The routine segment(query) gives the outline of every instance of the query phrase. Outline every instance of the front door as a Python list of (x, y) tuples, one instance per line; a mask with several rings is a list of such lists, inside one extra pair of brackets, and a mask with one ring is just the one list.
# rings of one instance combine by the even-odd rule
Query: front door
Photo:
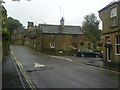
[[(111, 56), (110, 51), (110, 47), (107, 47), (106, 51), (107, 59), (108, 62), (111, 62)], [(110, 44), (110, 38), (107, 38), (106, 43), (109, 44)]]

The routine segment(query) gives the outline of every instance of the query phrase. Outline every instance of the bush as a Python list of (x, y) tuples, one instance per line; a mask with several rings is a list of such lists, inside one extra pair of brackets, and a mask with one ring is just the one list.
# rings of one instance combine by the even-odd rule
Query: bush
[(3, 29), (5, 30), (2, 30), (2, 35), (4, 35), (9, 38), (11, 37), (11, 36), (10, 32), (6, 29)]
[(7, 30), (2, 30), (2, 57), (3, 61), (4, 59), (7, 55), (9, 51), (10, 41), (10, 37), (11, 35), (9, 31)]
[(93, 50), (96, 51), (100, 52), (103, 51), (103, 47), (95, 47), (97, 48)]

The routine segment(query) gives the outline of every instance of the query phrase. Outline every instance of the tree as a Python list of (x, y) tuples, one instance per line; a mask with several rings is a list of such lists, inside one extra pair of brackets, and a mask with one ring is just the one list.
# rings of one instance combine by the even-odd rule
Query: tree
[(2, 12), (0, 15), (0, 35), (1, 33), (3, 37), (4, 34), (4, 38), (2, 39), (8, 38), (6, 39), (10, 38), (10, 33), (7, 28), (7, 11), (3, 5), (1, 4), (5, 2), (2, 0), (0, 0), (0, 12)]
[(2, 28), (5, 29), (6, 29), (7, 16), (7, 12), (3, 5), (1, 6), (2, 8), (1, 7), (2, 11), (1, 9), (2, 13), (2, 18), (1, 16), (2, 22)]
[(84, 22), (83, 20), (82, 27), (84, 31), (85, 29), (86, 35), (86, 36), (89, 40), (95, 44), (100, 40), (102, 32), (99, 28), (99, 25), (100, 21), (96, 19), (98, 18), (94, 15), (96, 14), (91, 13), (93, 14), (87, 15), (84, 17)]
[(18, 20), (11, 17), (10, 16), (7, 20), (7, 27), (8, 29), (11, 33), (15, 31), (14, 30), (18, 31), (19, 30), (23, 30), (23, 26), (20, 22), (19, 20), (18, 22)]
[[(2, 35), (2, 37), (1, 36), (0, 38), (2, 38), (2, 60), (4, 60), (6, 56), (8, 53), (9, 48), (10, 44), (10, 33), (8, 29), (7, 28), (7, 23), (6, 25), (7, 21), (7, 11), (3, 5), (1, 4), (5, 2), (2, 0), (0, 0), (0, 35)], [(1, 12), (2, 12), (2, 13), (1, 14)]]

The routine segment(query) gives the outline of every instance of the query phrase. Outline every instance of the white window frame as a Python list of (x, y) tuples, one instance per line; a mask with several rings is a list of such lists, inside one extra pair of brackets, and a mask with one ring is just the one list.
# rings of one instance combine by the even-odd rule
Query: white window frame
[(117, 8), (115, 7), (111, 9), (110, 12), (110, 24), (112, 27), (117, 26)]
[(51, 42), (50, 43), (50, 48), (55, 48), (55, 43)]
[[(117, 37), (119, 36), (119, 38), (118, 39), (120, 39), (120, 36), (120, 35), (118, 35), (116, 35), (115, 38), (115, 55), (120, 55), (120, 53), (117, 53), (117, 46), (120, 46), (120, 43), (117, 43)], [(119, 41), (119, 40), (118, 40), (118, 41)]]
[(112, 27), (117, 26), (117, 17), (112, 17), (111, 20), (111, 25)]
[(117, 8), (115, 7), (111, 9), (110, 12), (110, 17), (113, 18), (111, 17), (116, 17), (117, 15)]

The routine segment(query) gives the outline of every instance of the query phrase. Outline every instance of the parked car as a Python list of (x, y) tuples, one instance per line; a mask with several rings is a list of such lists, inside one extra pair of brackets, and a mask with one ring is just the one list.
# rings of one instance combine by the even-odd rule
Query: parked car
[(79, 51), (78, 49), (77, 56), (84, 57), (97, 57), (97, 59), (100, 55), (100, 53), (92, 51), (93, 50), (85, 49), (80, 49)]

